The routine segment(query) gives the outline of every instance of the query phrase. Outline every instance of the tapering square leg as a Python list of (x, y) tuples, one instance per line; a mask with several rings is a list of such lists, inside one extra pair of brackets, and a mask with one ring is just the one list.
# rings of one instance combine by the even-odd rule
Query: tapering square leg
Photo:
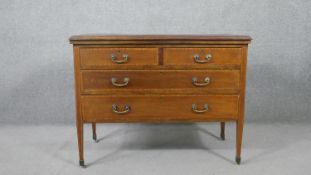
[(92, 127), (93, 139), (95, 142), (98, 142), (97, 138), (96, 129), (96, 123), (94, 123), (96, 122), (92, 123)]
[(220, 136), (222, 140), (225, 140), (225, 122), (221, 122), (221, 129)]
[(241, 149), (242, 143), (243, 127), (244, 123), (243, 120), (238, 120), (236, 123), (236, 163), (239, 164), (240, 164), (241, 160)]
[(77, 123), (77, 131), (78, 141), (79, 157), (79, 165), (83, 167), (85, 166), (84, 161), (84, 157), (83, 142), (83, 123), (84, 122), (80, 121), (78, 122)]

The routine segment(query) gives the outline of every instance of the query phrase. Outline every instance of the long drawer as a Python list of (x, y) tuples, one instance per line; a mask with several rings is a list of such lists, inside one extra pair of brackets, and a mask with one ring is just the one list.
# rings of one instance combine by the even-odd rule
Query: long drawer
[(138, 66), (151, 65), (158, 65), (158, 48), (111, 48), (93, 47), (95, 48), (89, 47), (82, 47), (79, 52), (80, 54), (80, 60), (81, 68), (84, 69), (102, 68), (131, 66), (135, 66), (140, 65)]
[(139, 91), (151, 89), (165, 90), (166, 89), (171, 91), (175, 89), (189, 89), (187, 90), (194, 89), (200, 90), (213, 89), (239, 89), (240, 79), (240, 72), (237, 70), (168, 70), (135, 70), (130, 71), (110, 70), (101, 71), (82, 71), (82, 84), (81, 88), (83, 94), (99, 94), (111, 91), (116, 92), (120, 92), (131, 91), (135, 90)]
[(185, 95), (177, 96), (172, 95), (168, 96), (154, 96), (148, 95), (150, 96), (82, 96), (82, 110), (83, 120), (89, 122), (101, 122), (107, 121), (111, 122), (142, 121), (163, 121), (168, 120), (181, 121), (186, 120), (201, 121), (213, 119), (236, 119), (238, 110), (238, 96), (232, 95), (203, 95), (189, 96)]
[(202, 67), (207, 67), (213, 65), (237, 65), (241, 64), (242, 58), (242, 49), (240, 48), (165, 48), (163, 52), (164, 61), (164, 65), (173, 65), (178, 66), (185, 65), (183, 66)]

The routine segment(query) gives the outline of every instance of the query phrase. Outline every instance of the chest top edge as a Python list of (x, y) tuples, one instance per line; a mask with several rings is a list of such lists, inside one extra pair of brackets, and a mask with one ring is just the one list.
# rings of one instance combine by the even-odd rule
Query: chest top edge
[(250, 36), (244, 35), (74, 35), (69, 38), (70, 44), (249, 44), (252, 39)]

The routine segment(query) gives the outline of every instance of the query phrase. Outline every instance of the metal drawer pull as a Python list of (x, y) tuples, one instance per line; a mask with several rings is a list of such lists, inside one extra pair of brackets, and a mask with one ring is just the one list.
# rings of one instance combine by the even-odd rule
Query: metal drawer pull
[(119, 87), (123, 87), (128, 85), (130, 79), (127, 77), (126, 76), (123, 80), (123, 83), (119, 83), (117, 82), (117, 78), (113, 77), (112, 79), (111, 77), (111, 81), (114, 86)]
[(195, 56), (194, 54), (194, 59), (196, 63), (205, 63), (209, 62), (212, 58), (212, 54), (207, 54), (205, 55), (205, 59), (201, 60), (200, 59), (200, 55), (196, 54)]
[(128, 55), (127, 54), (123, 54), (122, 57), (123, 59), (122, 60), (118, 60), (116, 55), (114, 54), (112, 54), (111, 57), (111, 59), (114, 63), (121, 64), (128, 62)]
[(197, 79), (197, 77), (193, 77), (192, 80), (193, 85), (200, 87), (207, 86), (209, 84), (210, 84), (211, 79), (209, 78), (211, 77), (206, 77), (204, 78), (204, 82), (203, 83), (199, 83)]
[(120, 114), (125, 114), (130, 112), (131, 108), (130, 106), (126, 104), (125, 106), (124, 104), (124, 110), (122, 111), (120, 111), (118, 106), (115, 104), (113, 104), (112, 107), (112, 111), (117, 114), (122, 115)]
[(192, 104), (192, 111), (196, 113), (203, 113), (207, 112), (209, 107), (208, 108), (208, 104), (204, 104), (203, 108), (204, 106), (204, 108), (200, 110), (201, 109), (197, 109), (197, 105), (196, 104)]

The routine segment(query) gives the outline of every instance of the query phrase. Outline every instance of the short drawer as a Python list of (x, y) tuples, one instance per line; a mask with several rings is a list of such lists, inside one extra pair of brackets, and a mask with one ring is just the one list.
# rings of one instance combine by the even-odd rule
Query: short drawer
[(164, 65), (188, 65), (200, 67), (204, 67), (212, 65), (237, 65), (241, 64), (242, 56), (241, 52), (241, 48), (165, 48), (163, 52), (164, 61)]
[(86, 68), (84, 69), (91, 68), (98, 68), (110, 66), (116, 66), (120, 67), (128, 65), (133, 66), (138, 65), (142, 66), (143, 65), (157, 65), (158, 63), (158, 49), (156, 48), (95, 48), (83, 47), (81, 48), (80, 49), (80, 57), (81, 69)]
[(237, 70), (134, 70), (130, 71), (110, 70), (100, 70), (95, 71), (82, 71), (82, 86), (81, 86), (83, 94), (99, 94), (107, 92), (116, 91), (120, 92), (129, 91), (141, 91), (150, 89), (161, 90), (188, 89), (196, 89), (201, 91), (205, 89), (238, 89), (240, 81), (240, 72)]
[(141, 121), (171, 121), (186, 120), (201, 121), (213, 119), (236, 119), (238, 108), (238, 96), (230, 95), (211, 95), (191, 96), (193, 95), (185, 96), (152, 96), (82, 96), (82, 113), (84, 121), (93, 122), (107, 121), (114, 122)]

